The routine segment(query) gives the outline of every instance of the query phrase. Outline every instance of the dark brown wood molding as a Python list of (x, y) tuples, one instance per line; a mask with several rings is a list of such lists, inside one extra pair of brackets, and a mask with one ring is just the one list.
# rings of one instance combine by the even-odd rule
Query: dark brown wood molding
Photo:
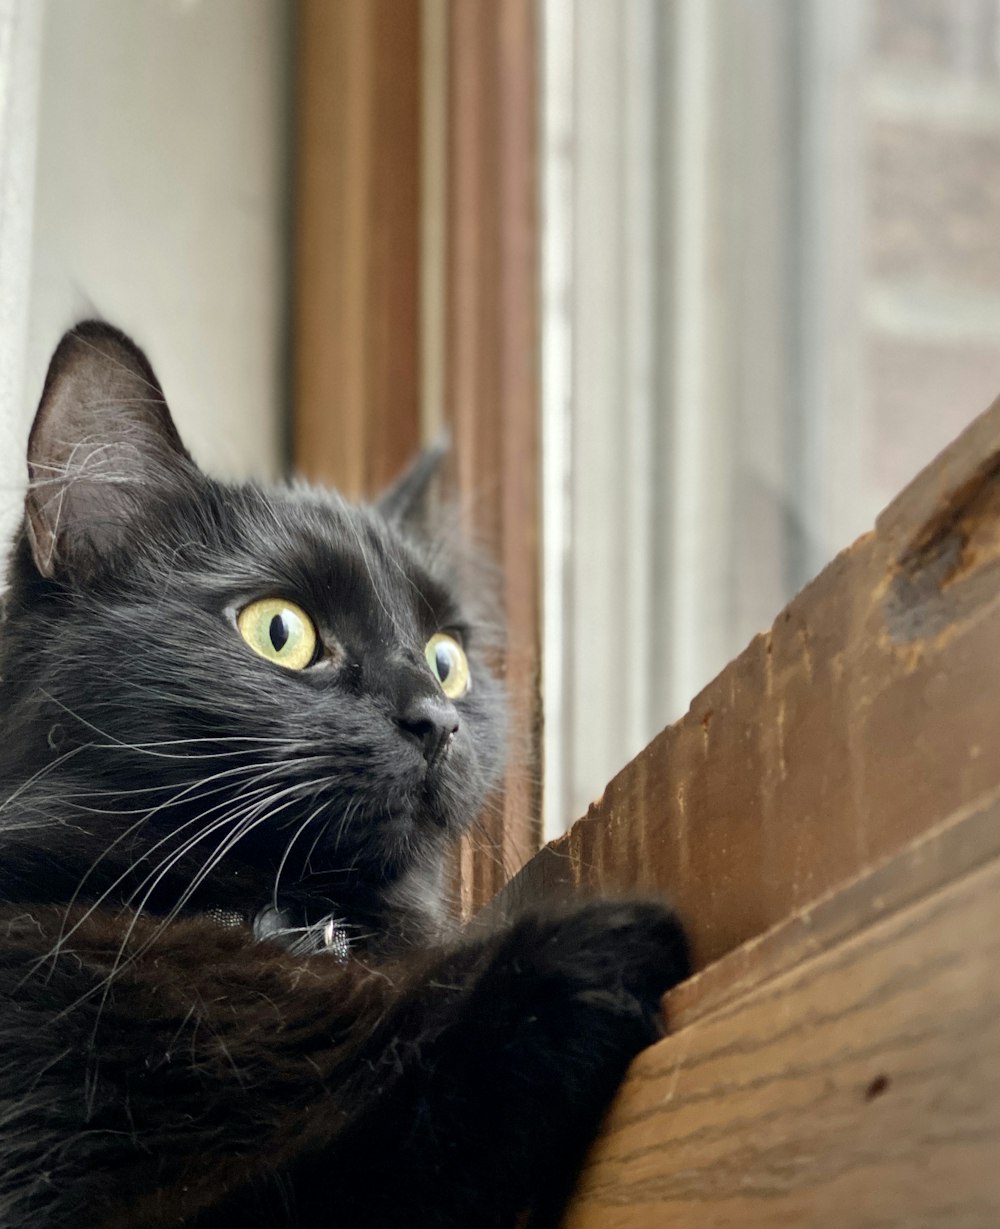
[(298, 0), (297, 156), (294, 259), (294, 463), (298, 472), (333, 485), (351, 497), (368, 496), (384, 487), (412, 458), (420, 443), (420, 326), (421, 0)]
[(449, 60), (446, 313), (446, 414), (454, 435), (455, 478), (465, 519), (501, 566), (506, 639), (505, 674), (511, 705), (512, 757), (503, 804), (483, 818), (482, 828), (465, 847), (462, 858), (462, 893), (467, 908), (484, 903), (538, 846), (540, 835), (539, 729), (539, 660), (538, 219), (536, 165), (536, 32), (533, 0), (451, 0), (448, 11)]
[(451, 475), (464, 525), (498, 566), (507, 640), (501, 663), (511, 703), (512, 756), (505, 790), (461, 851), (461, 896), (466, 911), (486, 900), (538, 847), (540, 836), (539, 732), (538, 369), (538, 219), (536, 177), (536, 32), (533, 0), (447, 0), (443, 12), (446, 69), (443, 230), (445, 236), (442, 376), (445, 404), (421, 415), (421, 105), (424, 95), (421, 0), (299, 0), (299, 44), (294, 367), (295, 398), (294, 457), (297, 470), (353, 496), (372, 495), (398, 473), (420, 445), (422, 420), (442, 409), (452, 434)]

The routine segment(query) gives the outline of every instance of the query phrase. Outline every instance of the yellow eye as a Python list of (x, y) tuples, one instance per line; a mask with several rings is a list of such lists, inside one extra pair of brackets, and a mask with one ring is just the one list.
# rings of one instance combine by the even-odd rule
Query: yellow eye
[(315, 656), (318, 639), (315, 627), (309, 616), (297, 604), (281, 598), (263, 598), (250, 603), (237, 616), (237, 626), (244, 640), (260, 656), (292, 670), (302, 670), (311, 664)]
[(460, 644), (452, 637), (443, 633), (438, 633), (429, 640), (425, 649), (425, 658), (446, 695), (451, 699), (461, 698), (469, 689), (471, 681), (469, 666), (465, 653)]

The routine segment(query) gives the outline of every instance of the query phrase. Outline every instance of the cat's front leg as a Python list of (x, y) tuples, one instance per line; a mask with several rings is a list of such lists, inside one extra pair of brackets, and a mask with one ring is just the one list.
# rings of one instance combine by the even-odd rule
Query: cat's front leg
[(307, 1206), (318, 1207), (324, 1182), (339, 1216), (306, 1223), (409, 1229), (510, 1229), (529, 1206), (551, 1213), (634, 1055), (662, 1034), (661, 995), (685, 976), (689, 964), (683, 932), (674, 916), (662, 904), (593, 902), (559, 914), (525, 916), (500, 936), (453, 954), (429, 978), (420, 1026), (404, 1020), (372, 1067), (375, 1088), (381, 1066), (392, 1091), (374, 1100), (370, 1110), (338, 1144), (334, 1180), (329, 1162), (303, 1175)]

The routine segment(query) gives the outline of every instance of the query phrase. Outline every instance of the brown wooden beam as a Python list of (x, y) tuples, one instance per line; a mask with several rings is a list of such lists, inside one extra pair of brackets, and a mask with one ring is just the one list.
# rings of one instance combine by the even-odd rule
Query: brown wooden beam
[(466, 911), (486, 900), (538, 847), (540, 836), (537, 342), (536, 39), (533, 0), (449, 0), (443, 9), (445, 62), (429, 69), (446, 73), (443, 200), (444, 269), (421, 270), (421, 99), (424, 95), (420, 0), (300, 0), (295, 288), (295, 464), (307, 476), (332, 483), (349, 496), (371, 495), (396, 475), (420, 444), (421, 275), (442, 272), (444, 292), (442, 374), (445, 406), (424, 407), (428, 421), (442, 411), (452, 433), (451, 478), (465, 527), (499, 568), (506, 641), (499, 663), (510, 694), (512, 755), (505, 789), (461, 851), (461, 896)]
[[(915, 1226), (984, 1229), (1000, 1224), (1000, 978), (1000, 860), (996, 856), (1000, 806), (995, 802), (979, 816), (954, 822), (831, 897), (822, 908), (821, 934), (811, 956), (802, 946), (810, 919), (803, 914), (774, 932), (775, 945), (799, 949), (801, 959), (779, 977), (762, 977), (722, 1009), (710, 1011), (638, 1058), (587, 1162), (563, 1229), (706, 1229), (808, 1226), (815, 1229), (911, 1229)], [(755, 963), (751, 944), (743, 956), (750, 970)], [(826, 946), (832, 929), (841, 931), (841, 940)], [(718, 965), (732, 965), (742, 954), (736, 951)]]
[(835, 559), (693, 702), (687, 716), (665, 730), (613, 780), (583, 820), (531, 861), (494, 906), (504, 910), (572, 888), (658, 890), (672, 895), (690, 930), (697, 967), (708, 966), (904, 847), (910, 841), (964, 808), (974, 808), (1000, 787), (996, 732), (1000, 725), (1000, 401), (932, 463), (880, 516), (876, 528)]
[(445, 376), (446, 414), (454, 435), (455, 480), (466, 521), (503, 569), (502, 592), (506, 628), (505, 675), (511, 701), (512, 757), (503, 803), (483, 818), (481, 830), (466, 845), (462, 859), (462, 890), (466, 908), (485, 902), (537, 847), (540, 839), (539, 736), (539, 687), (538, 306), (538, 232), (536, 162), (536, 36), (533, 0), (451, 0), (448, 10), (448, 52), (447, 236)]
[(415, 454), (420, 442), (420, 224), (421, 0), (299, 0), (293, 353), (295, 401), (293, 452), (296, 469), (311, 478), (332, 483), (350, 497), (370, 495), (385, 486)]

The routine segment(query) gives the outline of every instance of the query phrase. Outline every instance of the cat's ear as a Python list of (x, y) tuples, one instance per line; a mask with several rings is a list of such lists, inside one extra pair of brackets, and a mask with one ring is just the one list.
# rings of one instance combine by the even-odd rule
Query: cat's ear
[(442, 462), (450, 447), (450, 442), (446, 433), (442, 433), (434, 443), (422, 451), (403, 473), (376, 501), (376, 507), (387, 521), (426, 530), (430, 517), (435, 481), (439, 474)]
[(194, 465), (180, 441), (155, 374), (142, 351), (120, 331), (100, 321), (83, 322), (64, 335), (52, 357), (28, 443), (29, 488), (26, 498), (26, 527), (35, 564), (41, 576), (89, 572), (97, 560), (124, 538), (133, 515), (141, 505), (144, 491), (171, 485), (181, 473), (191, 473)]

